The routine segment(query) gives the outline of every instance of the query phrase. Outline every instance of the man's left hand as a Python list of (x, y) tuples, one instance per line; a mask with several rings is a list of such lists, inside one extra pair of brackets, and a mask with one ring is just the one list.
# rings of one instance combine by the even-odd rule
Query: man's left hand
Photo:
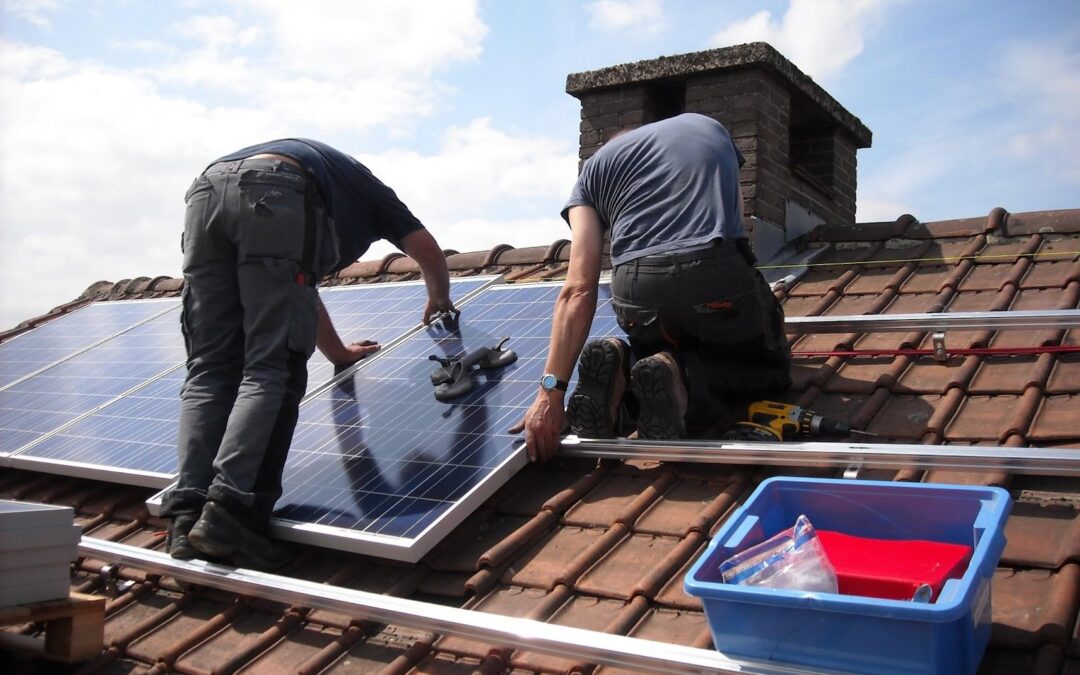
[(343, 346), (344, 351), (337, 355), (331, 361), (335, 367), (339, 370), (346, 368), (378, 351), (382, 347), (377, 343), (370, 340), (365, 340), (360, 342), (354, 342)]

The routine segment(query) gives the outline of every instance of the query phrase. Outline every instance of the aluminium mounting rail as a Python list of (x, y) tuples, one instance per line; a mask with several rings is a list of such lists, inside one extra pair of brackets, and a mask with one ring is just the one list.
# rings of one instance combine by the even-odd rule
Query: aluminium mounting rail
[(835, 672), (739, 657), (727, 657), (719, 652), (588, 630), (389, 596), (199, 561), (179, 561), (159, 552), (84, 536), (79, 545), (80, 555), (132, 567), (195, 584), (293, 605), (362, 616), (371, 621), (405, 626), (444, 635), (453, 635), (509, 647), (580, 659), (592, 663), (662, 673), (757, 673), (764, 675)]
[(615, 439), (581, 439), (572, 435), (562, 439), (560, 454), (564, 456), (609, 459), (780, 466), (905, 469), (972, 471), (1004, 471), (1017, 474), (1065, 476), (1080, 476), (1080, 448), (1029, 448), (900, 444), (809, 442), (769, 442), (690, 440), (666, 441)]
[(793, 334), (825, 333), (896, 332), (919, 330), (925, 331), (1005, 329), (1039, 329), (1080, 327), (1080, 309), (1063, 310), (1042, 310), (905, 314), (883, 315), (853, 315), (785, 317), (785, 332)]

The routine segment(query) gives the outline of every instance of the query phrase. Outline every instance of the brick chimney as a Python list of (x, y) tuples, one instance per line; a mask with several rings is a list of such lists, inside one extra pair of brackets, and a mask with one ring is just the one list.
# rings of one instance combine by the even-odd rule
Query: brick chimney
[(767, 43), (753, 43), (667, 57), (568, 75), (565, 91), (582, 101), (579, 156), (582, 163), (618, 130), (689, 112), (705, 114), (725, 124), (746, 160), (740, 180), (745, 203), (745, 216), (759, 258), (767, 260), (786, 243), (795, 240), (821, 223), (854, 224), (857, 150), (871, 146), (872, 132), (804, 73)]

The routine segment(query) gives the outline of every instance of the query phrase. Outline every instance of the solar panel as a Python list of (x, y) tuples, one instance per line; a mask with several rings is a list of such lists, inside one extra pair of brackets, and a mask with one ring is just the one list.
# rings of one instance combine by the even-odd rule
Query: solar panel
[(171, 310), (81, 353), (11, 385), (0, 393), (0, 449), (10, 453), (111, 401), (127, 391), (176, 367), (184, 358), (183, 340), (178, 329), (177, 306), (174, 302)]
[[(342, 340), (347, 343), (364, 340), (372, 340), (385, 347), (419, 325), (427, 297), (426, 288), (422, 281), (409, 282), (383, 283), (360, 286), (329, 288), (320, 291), (320, 296)], [(451, 296), (457, 305), (471, 293), (493, 282), (497, 278), (488, 276), (455, 279), (451, 281)], [(308, 364), (309, 391), (333, 378), (333, 367), (317, 350)]]
[(59, 431), (20, 451), (10, 458), (14, 467), (158, 488), (166, 486), (174, 480), (176, 472), (176, 447), (179, 413), (179, 392), (186, 375), (186, 368), (176, 368), (160, 378), (122, 397)]
[[(186, 374), (186, 369), (179, 368), (161, 378), (122, 397), (14, 455), (10, 462), (17, 467), (152, 487), (165, 487), (174, 480), (176, 471), (176, 443), (179, 415), (179, 392)], [(343, 340), (370, 339), (386, 344), (419, 325), (427, 291), (422, 282), (404, 282), (321, 290), (320, 294)], [(495, 280), (492, 276), (452, 280), (451, 293), (456, 302)], [(333, 367), (319, 354), (309, 364), (309, 392), (333, 377)], [(179, 341), (178, 318), (173, 314), (172, 326)], [(175, 365), (185, 360), (181, 343)]]
[[(455, 331), (441, 324), (414, 335), (361, 368), (312, 397), (303, 407), (284, 475), (284, 490), (275, 513), (275, 529), (282, 538), (413, 562), (417, 560), (527, 462), (519, 437), (506, 433), (533, 401), (546, 357), (553, 306), (560, 284), (491, 287), (467, 304)], [(499, 371), (480, 372), (475, 390), (453, 403), (436, 402), (430, 374), (437, 365), (427, 359), (430, 354), (453, 358), (480, 347), (494, 347), (506, 336), (519, 361)], [(604, 284), (592, 331), (593, 337), (620, 333), (611, 311), (608, 288)]]
[(152, 317), (176, 307), (178, 303), (174, 300), (150, 300), (96, 303), (62, 316), (0, 344), (0, 389), (6, 388), (17, 381)]

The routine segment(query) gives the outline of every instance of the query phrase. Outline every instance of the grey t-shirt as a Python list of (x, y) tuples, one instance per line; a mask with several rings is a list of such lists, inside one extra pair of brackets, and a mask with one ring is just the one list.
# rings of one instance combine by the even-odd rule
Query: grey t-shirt
[(611, 263), (618, 265), (643, 256), (697, 247), (718, 238), (729, 239), (745, 236), (739, 198), (739, 169), (744, 161), (726, 129), (717, 121), (699, 114), (687, 113), (640, 127), (610, 141), (586, 162), (562, 213), (566, 220), (571, 206), (588, 205), (596, 210), (605, 229), (611, 229)]

